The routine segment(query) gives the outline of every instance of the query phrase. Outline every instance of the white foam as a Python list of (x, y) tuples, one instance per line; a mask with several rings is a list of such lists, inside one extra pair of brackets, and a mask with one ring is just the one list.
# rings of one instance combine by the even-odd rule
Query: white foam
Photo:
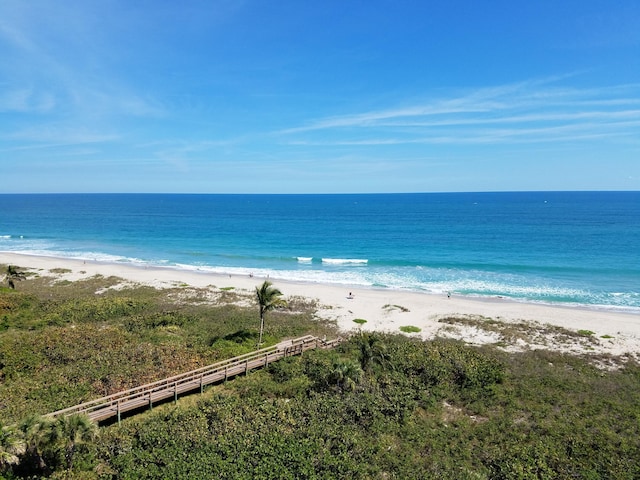
[(326, 264), (339, 265), (358, 264), (360, 265), (368, 263), (368, 259), (352, 259), (330, 258), (322, 258), (322, 263)]
[(141, 259), (125, 257), (95, 252), (85, 252), (79, 251), (75, 252), (54, 250), (50, 249), (40, 249), (26, 248), (24, 249), (15, 249), (9, 252), (12, 253), (26, 253), (33, 256), (43, 257), (62, 258), (91, 261), (102, 263), (121, 264), (129, 264), (137, 266), (143, 266), (150, 265), (150, 263)]
[[(325, 258), (303, 257), (291, 256), (285, 258), (288, 269), (257, 268), (253, 266), (205, 265), (179, 263), (163, 258), (143, 260), (139, 258), (111, 255), (93, 251), (62, 251), (44, 240), (30, 240), (7, 249), (15, 253), (27, 253), (38, 256), (70, 258), (81, 260), (149, 267), (159, 266), (183, 270), (228, 275), (328, 284), (441, 294), (448, 292), (458, 295), (486, 298), (501, 297), (522, 302), (586, 307), (637, 313), (640, 309), (640, 293), (636, 291), (626, 292), (618, 290), (613, 292), (574, 288), (560, 284), (552, 279), (529, 278), (518, 275), (472, 270), (447, 269), (418, 266), (411, 268), (368, 265), (368, 259), (350, 258)], [(13, 242), (2, 234), (0, 242), (6, 245)]]

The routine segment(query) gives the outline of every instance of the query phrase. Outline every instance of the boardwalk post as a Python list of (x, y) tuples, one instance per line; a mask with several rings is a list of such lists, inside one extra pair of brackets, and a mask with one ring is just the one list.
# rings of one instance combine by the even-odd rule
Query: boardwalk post
[(200, 393), (203, 394), (204, 389), (203, 376), (202, 374), (200, 377)]
[(249, 375), (248, 374), (249, 368), (249, 361), (248, 358), (245, 362), (245, 376)]
[(178, 397), (178, 393), (177, 382), (175, 382), (174, 385), (174, 404), (177, 403)]
[(117, 403), (117, 422), (120, 426), (121, 420), (120, 401), (121, 400), (118, 400)]

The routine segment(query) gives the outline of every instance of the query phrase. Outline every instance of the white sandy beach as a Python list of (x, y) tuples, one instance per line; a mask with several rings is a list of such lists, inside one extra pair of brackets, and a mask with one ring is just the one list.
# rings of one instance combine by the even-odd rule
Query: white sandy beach
[[(305, 297), (317, 300), (320, 306), (318, 316), (336, 321), (340, 329), (347, 333), (358, 329), (391, 332), (399, 332), (402, 326), (417, 326), (421, 332), (410, 334), (429, 339), (439, 335), (461, 339), (472, 344), (499, 343), (509, 349), (548, 348), (577, 353), (608, 353), (614, 355), (629, 355), (640, 359), (640, 315), (592, 309), (554, 306), (517, 302), (501, 298), (487, 299), (440, 295), (382, 289), (367, 289), (332, 285), (296, 283), (272, 278), (274, 285), (282, 291), (285, 297)], [(220, 275), (195, 271), (166, 268), (144, 267), (0, 252), (0, 264), (8, 264), (34, 271), (40, 275), (73, 281), (98, 275), (119, 277), (128, 282), (145, 284), (160, 288), (184, 285), (215, 290), (233, 286), (237, 291), (252, 294), (264, 278)], [(500, 321), (498, 327), (466, 326), (462, 324), (449, 325), (438, 320), (453, 316), (470, 318), (483, 317)], [(532, 325), (527, 338), (502, 335), (500, 329), (522, 321)], [(576, 332), (581, 330), (595, 332), (592, 336), (570, 338), (553, 332), (549, 325), (560, 327)], [(51, 269), (68, 269), (69, 273), (53, 274)], [(361, 327), (352, 321), (364, 318), (367, 322)], [(532, 331), (540, 332), (537, 336)]]

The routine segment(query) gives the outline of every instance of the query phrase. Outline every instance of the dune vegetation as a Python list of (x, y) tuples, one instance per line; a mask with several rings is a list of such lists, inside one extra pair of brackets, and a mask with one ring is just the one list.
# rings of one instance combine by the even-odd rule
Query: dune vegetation
[[(545, 350), (509, 353), (495, 346), (475, 347), (456, 341), (441, 339), (425, 342), (409, 336), (354, 331), (337, 349), (308, 352), (181, 399), (97, 429), (78, 416), (46, 421), (40, 415), (254, 350), (260, 335), (260, 309), (253, 295), (223, 288), (198, 289), (183, 285), (163, 290), (123, 283), (121, 279), (99, 277), (73, 282), (55, 282), (53, 272), (41, 272), (0, 288), (0, 478), (89, 478), (365, 479), (420, 478), (457, 479), (640, 479), (640, 365), (629, 359), (607, 359), (608, 370), (588, 358)], [(266, 313), (262, 342), (268, 345), (307, 333), (332, 338), (340, 334), (332, 323), (316, 319), (314, 301), (289, 297), (285, 304)]]

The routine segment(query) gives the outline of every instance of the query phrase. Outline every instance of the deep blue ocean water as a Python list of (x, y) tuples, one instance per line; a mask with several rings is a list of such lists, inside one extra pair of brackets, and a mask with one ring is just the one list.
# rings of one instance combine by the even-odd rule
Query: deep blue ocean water
[(236, 274), (268, 275), (272, 278), (440, 293), (447, 292), (477, 296), (501, 296), (523, 301), (580, 305), (640, 313), (640, 192), (521, 192), (501, 193), (371, 194), (336, 195), (224, 195), (122, 194), (0, 195), (0, 250), (141, 265), (146, 264)]

